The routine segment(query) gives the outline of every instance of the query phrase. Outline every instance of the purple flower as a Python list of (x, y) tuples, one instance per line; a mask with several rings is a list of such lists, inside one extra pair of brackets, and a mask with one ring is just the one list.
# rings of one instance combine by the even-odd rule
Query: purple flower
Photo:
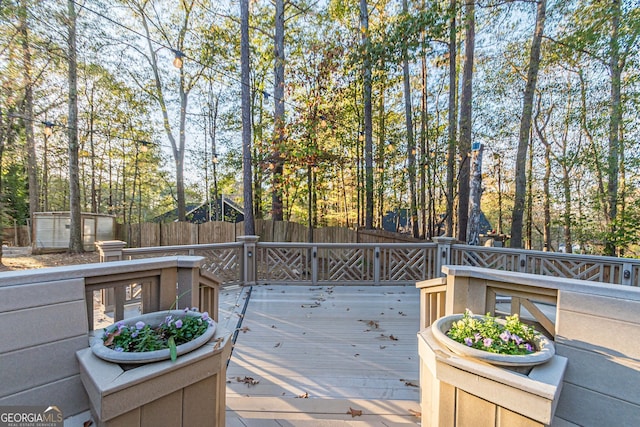
[(189, 307), (185, 307), (184, 310), (185, 313), (189, 312)]
[(473, 344), (473, 340), (471, 338), (467, 337), (463, 339), (465, 340), (464, 341), (467, 346), (471, 347)]
[(523, 342), (522, 338), (515, 334), (514, 333), (511, 337), (516, 344), (519, 345)]
[(506, 330), (501, 334), (500, 333), (500, 337), (504, 342), (508, 342), (509, 340), (512, 336), (510, 332)]
[(491, 338), (485, 338), (483, 341), (483, 345), (486, 347), (490, 347), (492, 345), (493, 341)]
[(178, 328), (178, 329), (182, 327), (183, 323), (181, 319), (178, 319), (175, 323), (176, 328)]
[(208, 320), (209, 318), (208, 312), (206, 312), (202, 313), (202, 316), (201, 316), (203, 320)]
[(132, 338), (136, 338), (138, 335), (138, 331), (134, 331), (131, 335)]
[(528, 343), (525, 344), (525, 348), (528, 352), (532, 352), (534, 351), (532, 346)]
[(140, 321), (136, 322), (135, 326), (137, 330), (141, 330), (145, 327), (145, 323), (143, 321)]
[(114, 350), (117, 352), (122, 352), (125, 350), (121, 347), (116, 347)]
[(165, 319), (165, 323), (167, 324), (171, 324), (170, 323), (172, 319), (172, 315), (168, 315)]
[(116, 323), (116, 326), (119, 331), (121, 331), (125, 326), (123, 321), (120, 321)]
[(481, 341), (482, 337), (480, 333), (475, 333), (474, 336), (475, 342)]

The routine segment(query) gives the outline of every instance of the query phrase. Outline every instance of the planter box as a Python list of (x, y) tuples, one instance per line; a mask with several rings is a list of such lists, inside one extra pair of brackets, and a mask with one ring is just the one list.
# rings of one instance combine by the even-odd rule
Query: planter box
[(120, 426), (124, 427), (169, 425), (174, 426), (206, 426), (225, 427), (226, 364), (231, 350), (231, 333), (218, 325), (215, 336), (208, 343), (196, 350), (178, 357), (174, 363), (169, 360), (141, 365), (131, 369), (124, 369), (121, 365), (103, 360), (95, 356), (89, 347), (76, 353), (80, 366), (80, 377), (89, 397), (92, 414), (97, 426), (113, 427)]
[(560, 393), (567, 362), (566, 358), (556, 355), (547, 363), (534, 367), (527, 376), (519, 373), (470, 358), (457, 355), (441, 344), (435, 339), (429, 327), (418, 334), (420, 362), (421, 404), (423, 426), (454, 426), (499, 427), (515, 426), (528, 427), (551, 425)]

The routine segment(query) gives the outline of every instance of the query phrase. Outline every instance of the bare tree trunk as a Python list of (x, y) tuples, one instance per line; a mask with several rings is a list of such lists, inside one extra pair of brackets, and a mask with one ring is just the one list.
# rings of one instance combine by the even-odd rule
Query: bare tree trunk
[[(426, 38), (424, 30), (422, 36), (423, 44), (421, 52), (421, 94), (420, 149), (420, 160), (419, 164), (420, 170), (420, 197), (421, 229), (420, 236), (424, 239), (432, 237), (427, 227), (430, 222), (427, 215), (427, 202), (426, 197), (427, 185), (430, 190), (430, 183), (426, 183), (430, 175), (427, 165), (428, 159), (428, 154), (427, 142), (428, 138), (427, 131), (428, 133), (427, 88), (427, 70), (426, 51), (425, 47), (426, 43)], [(421, 5), (423, 12), (425, 9), (425, 0), (423, 0)]]
[(20, 19), (20, 29), (23, 58), (23, 74), (25, 91), (24, 102), (24, 116), (30, 120), (25, 120), (25, 134), (27, 153), (27, 170), (29, 186), (29, 208), (30, 218), (34, 219), (34, 212), (40, 211), (39, 202), (39, 190), (37, 172), (37, 165), (34, 134), (33, 127), (34, 123), (30, 118), (34, 118), (33, 105), (32, 61), (29, 40), (29, 31), (27, 17), (27, 1), (21, 0), (19, 9)]
[(274, 100), (275, 104), (274, 115), (274, 129), (275, 133), (274, 137), (276, 146), (274, 152), (274, 162), (272, 190), (272, 217), (274, 221), (283, 221), (283, 205), (282, 194), (284, 162), (280, 155), (284, 138), (285, 116), (284, 94), (285, 82), (284, 68), (285, 60), (284, 43), (285, 21), (285, 15), (284, 0), (275, 0), (275, 40), (274, 57), (275, 63), (274, 72), (275, 76), (274, 85)]
[(472, 176), (470, 188), (470, 196), (468, 228), (466, 234), (468, 239), (467, 242), (470, 245), (478, 245), (479, 243), (481, 208), (482, 184), (482, 160), (484, 147), (481, 143), (479, 147), (472, 152)]
[(365, 143), (364, 147), (365, 167), (365, 229), (373, 229), (374, 200), (373, 175), (373, 151), (372, 118), (372, 76), (370, 52), (369, 27), (368, 21), (369, 17), (367, 0), (360, 0), (360, 22), (362, 37), (362, 44), (364, 48), (363, 77), (364, 130)]
[(450, 20), (449, 37), (449, 86), (448, 109), (448, 122), (447, 169), (446, 178), (447, 182), (446, 203), (446, 221), (445, 230), (446, 236), (453, 237), (454, 220), (453, 222), (454, 202), (455, 174), (455, 162), (457, 123), (457, 70), (456, 59), (457, 53), (456, 26), (457, 0), (450, 0), (449, 7)]
[(79, 150), (78, 139), (77, 73), (76, 54), (76, 21), (75, 4), (73, 0), (68, 0), (68, 73), (69, 94), (68, 113), (68, 129), (69, 145), (68, 149), (69, 157), (69, 189), (70, 211), (70, 231), (69, 252), (74, 253), (80, 253), (84, 252), (82, 235), (82, 224), (80, 200), (79, 166), (78, 161)]
[(612, 0), (611, 34), (609, 45), (610, 50), (609, 67), (611, 78), (610, 109), (609, 136), (609, 145), (607, 173), (608, 177), (607, 193), (608, 197), (608, 210), (607, 221), (611, 237), (607, 241), (605, 247), (605, 255), (616, 256), (616, 243), (612, 237), (616, 235), (617, 229), (616, 222), (618, 206), (619, 163), (620, 151), (619, 129), (622, 117), (621, 98), (621, 77), (622, 69), (620, 61), (619, 29), (620, 25), (620, 17), (621, 11), (620, 0)]
[(384, 197), (385, 175), (386, 170), (384, 162), (385, 158), (385, 150), (386, 146), (385, 142), (386, 134), (385, 107), (386, 93), (386, 76), (380, 76), (380, 92), (378, 96), (378, 144), (377, 148), (378, 168), (378, 182), (377, 186), (378, 206), (378, 222), (381, 228), (383, 227), (384, 219), (384, 213), (385, 201)]
[(460, 105), (460, 133), (459, 148), (460, 160), (458, 186), (458, 227), (457, 238), (461, 241), (467, 241), (467, 226), (469, 211), (470, 160), (472, 132), (472, 105), (473, 73), (475, 38), (475, 0), (467, 0), (465, 6), (465, 26), (466, 30), (465, 41), (465, 57), (463, 73), (462, 91)]
[(563, 174), (562, 176), (563, 190), (564, 202), (563, 223), (563, 227), (566, 252), (571, 254), (573, 251), (573, 245), (571, 227), (572, 206), (571, 185), (571, 177), (566, 164), (562, 164), (562, 170)]
[(546, 14), (546, 0), (538, 0), (537, 8), (536, 23), (530, 54), (528, 70), (523, 103), (523, 111), (521, 119), (519, 134), (519, 138), (516, 161), (515, 182), (515, 198), (512, 219), (511, 237), (510, 246), (513, 248), (522, 248), (522, 237), (523, 221), (526, 187), (526, 161), (532, 117), (533, 101), (537, 80), (538, 71), (540, 62), (540, 52)]
[[(407, 137), (407, 166), (409, 178), (410, 216), (412, 227), (412, 231), (413, 237), (418, 238), (419, 234), (417, 207), (416, 172), (416, 149), (413, 128), (411, 90), (407, 47), (403, 47), (403, 77), (405, 105), (405, 118)], [(403, 13), (408, 14), (408, 7), (407, 0), (403, 0)]]
[(423, 80), (421, 99), (422, 106), (421, 111), (420, 153), (420, 161), (419, 165), (420, 169), (420, 203), (421, 221), (422, 225), (420, 234), (424, 240), (431, 236), (428, 230), (429, 219), (427, 213), (427, 200), (426, 195), (427, 189), (431, 184), (427, 182), (430, 175), (428, 168), (428, 153), (427, 142), (428, 138), (427, 131), (427, 122), (428, 118), (427, 105), (427, 81), (426, 54), (422, 58), (422, 82)]
[(252, 174), (251, 131), (251, 97), (250, 90), (249, 23), (249, 0), (241, 0), (240, 4), (241, 10), (241, 94), (243, 158), (243, 181), (244, 213), (244, 231), (245, 235), (255, 235), (255, 230), (254, 217), (253, 213)]
[(531, 251), (532, 247), (533, 219), (533, 140), (532, 135), (530, 135), (529, 142), (528, 171), (527, 178), (527, 192), (526, 215), (526, 231), (525, 248)]
[[(217, 129), (218, 109), (219, 97), (217, 96), (212, 101), (213, 94), (210, 87), (209, 112), (210, 117), (209, 126), (209, 136), (211, 140), (212, 164), (212, 169), (214, 209), (214, 213), (213, 217), (215, 221), (224, 220), (224, 218), (221, 219), (220, 211), (222, 207), (218, 202), (219, 197), (217, 173), (218, 158), (217, 145)], [(207, 194), (207, 198), (211, 198), (211, 194)]]
[(95, 161), (96, 157), (94, 139), (94, 132), (93, 132), (95, 116), (94, 111), (94, 104), (93, 87), (91, 93), (89, 125), (90, 132), (89, 133), (89, 143), (91, 171), (90, 197), (91, 211), (93, 213), (98, 213), (97, 189), (96, 180), (96, 166)]
[(543, 210), (544, 214), (543, 237), (543, 251), (547, 251), (551, 250), (551, 227), (550, 196), (551, 159), (551, 146), (546, 137), (545, 132), (544, 132), (551, 116), (551, 110), (546, 116), (542, 125), (539, 124), (539, 119), (541, 112), (541, 97), (538, 97), (538, 105), (534, 122), (536, 132), (540, 141), (544, 146), (544, 152), (545, 172), (543, 180)]

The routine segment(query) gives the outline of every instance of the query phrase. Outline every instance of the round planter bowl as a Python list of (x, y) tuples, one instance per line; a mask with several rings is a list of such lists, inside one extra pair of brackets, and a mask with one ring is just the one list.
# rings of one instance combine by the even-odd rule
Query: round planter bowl
[[(104, 331), (96, 331), (94, 336), (91, 340), (90, 346), (94, 355), (104, 360), (117, 363), (126, 364), (141, 364), (170, 359), (170, 349), (166, 349), (144, 352), (119, 352), (107, 347), (103, 344)], [(168, 310), (170, 311), (153, 312), (126, 319), (122, 321), (126, 326), (133, 325), (139, 321), (152, 325), (158, 325), (164, 321), (168, 315), (172, 315), (174, 318), (186, 316), (201, 317), (202, 313), (191, 311), (186, 312), (183, 310)], [(197, 349), (209, 341), (213, 336), (215, 332), (216, 326), (215, 322), (211, 321), (206, 331), (201, 335), (195, 339), (186, 343), (176, 346), (178, 356)], [(115, 324), (111, 324), (107, 329), (113, 328)]]
[[(453, 323), (463, 318), (463, 314), (455, 314), (440, 318), (431, 325), (432, 334), (443, 345), (453, 352), (462, 356), (470, 357), (478, 359), (494, 365), (506, 367), (525, 368), (530, 367), (544, 363), (551, 359), (555, 353), (555, 348), (553, 342), (543, 335), (539, 334), (533, 343), (538, 351), (525, 355), (510, 355), (493, 353), (473, 348), (449, 338), (446, 334), (451, 328)], [(479, 319), (485, 318), (484, 316), (474, 315), (473, 317)], [(501, 319), (495, 319), (499, 323), (506, 323)]]

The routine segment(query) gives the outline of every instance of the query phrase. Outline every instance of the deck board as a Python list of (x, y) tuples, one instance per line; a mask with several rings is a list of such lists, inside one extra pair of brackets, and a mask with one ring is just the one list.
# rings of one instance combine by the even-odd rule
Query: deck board
[[(237, 312), (243, 307), (246, 296), (222, 292), (221, 319), (243, 318), (227, 371), (227, 389), (228, 411), (234, 414), (233, 402), (245, 397), (285, 399), (292, 406), (305, 407), (299, 402), (308, 399), (324, 399), (328, 402), (358, 400), (383, 400), (406, 401), (409, 406), (418, 410), (419, 392), (419, 363), (416, 334), (419, 328), (419, 291), (413, 286), (253, 286), (245, 314), (231, 312), (234, 307)], [(408, 417), (408, 411), (404, 408), (396, 417)], [(237, 420), (232, 415), (227, 423), (232, 426)], [(293, 425), (281, 422), (273, 425)], [(314, 416), (319, 421), (326, 417)]]

